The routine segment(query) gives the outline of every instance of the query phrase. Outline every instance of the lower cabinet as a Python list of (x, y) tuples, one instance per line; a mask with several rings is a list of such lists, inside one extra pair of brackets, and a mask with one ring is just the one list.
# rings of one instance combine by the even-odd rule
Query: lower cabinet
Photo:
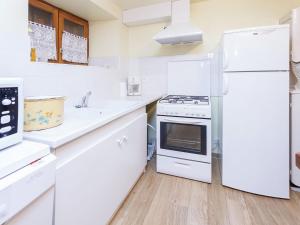
[(40, 196), (34, 201), (9, 221), (3, 224), (8, 225), (52, 225), (53, 215), (53, 206), (54, 192), (54, 188), (52, 187), (42, 195)]
[(123, 201), (144, 170), (147, 160), (146, 145), (147, 147), (147, 117), (145, 113), (116, 130), (96, 140), (79, 153), (68, 160), (57, 168), (56, 183), (55, 225), (100, 225), (107, 224)]

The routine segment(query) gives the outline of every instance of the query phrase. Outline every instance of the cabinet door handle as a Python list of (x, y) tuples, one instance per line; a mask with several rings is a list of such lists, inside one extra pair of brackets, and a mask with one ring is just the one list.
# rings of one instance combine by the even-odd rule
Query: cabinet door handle
[(124, 141), (122, 142), (127, 142), (128, 141), (128, 137), (124, 135), (122, 140)]
[(117, 139), (116, 141), (120, 147), (123, 143), (123, 139)]
[(129, 138), (125, 135), (121, 138), (116, 140), (116, 141), (120, 147), (122, 145), (125, 143), (127, 143), (128, 139)]

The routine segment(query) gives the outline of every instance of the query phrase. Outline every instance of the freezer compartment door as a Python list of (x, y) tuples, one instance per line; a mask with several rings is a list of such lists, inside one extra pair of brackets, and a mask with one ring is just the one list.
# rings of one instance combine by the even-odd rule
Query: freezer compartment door
[(223, 144), (222, 181), (223, 185), (248, 192), (263, 195), (281, 198), (289, 198), (289, 74), (286, 72), (266, 72), (248, 73), (237, 73), (227, 74), (228, 78), (228, 91), (223, 97)]
[(228, 72), (239, 71), (237, 72), (250, 71), (275, 71), (277, 70), (282, 71), (289, 70), (289, 28), (285, 26), (282, 28), (274, 28), (256, 29), (244, 31), (228, 33), (224, 33), (224, 48), (223, 59), (224, 57), (223, 67), (224, 71)]

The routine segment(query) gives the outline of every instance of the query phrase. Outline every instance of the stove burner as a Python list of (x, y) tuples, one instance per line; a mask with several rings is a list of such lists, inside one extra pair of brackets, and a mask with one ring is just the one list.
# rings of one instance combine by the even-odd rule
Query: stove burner
[(159, 101), (161, 103), (178, 104), (187, 104), (204, 105), (209, 105), (209, 97), (207, 96), (194, 96), (176, 95), (169, 95)]

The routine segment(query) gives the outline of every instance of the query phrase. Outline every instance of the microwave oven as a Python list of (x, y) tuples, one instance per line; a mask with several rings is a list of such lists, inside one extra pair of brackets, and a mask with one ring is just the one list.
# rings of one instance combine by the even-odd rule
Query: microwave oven
[(24, 110), (23, 95), (23, 83), (22, 79), (18, 78), (0, 78), (0, 151), (10, 146), (18, 143), (22, 141), (23, 135), (23, 116)]

